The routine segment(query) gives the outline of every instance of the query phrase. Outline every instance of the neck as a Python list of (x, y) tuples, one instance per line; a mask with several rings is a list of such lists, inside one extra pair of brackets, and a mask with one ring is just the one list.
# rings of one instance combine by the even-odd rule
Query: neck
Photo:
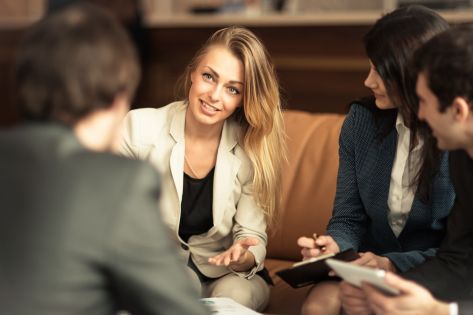
[(90, 150), (103, 152), (106, 151), (112, 151), (113, 148), (114, 138), (113, 118), (108, 115), (104, 112), (95, 112), (90, 114), (82, 119), (74, 125), (74, 132), (82, 145)]
[(212, 141), (219, 140), (220, 138), (224, 123), (224, 122), (219, 123), (214, 125), (206, 125), (202, 124), (195, 120), (189, 110), (186, 111), (185, 130), (185, 137), (189, 139), (205, 141)]

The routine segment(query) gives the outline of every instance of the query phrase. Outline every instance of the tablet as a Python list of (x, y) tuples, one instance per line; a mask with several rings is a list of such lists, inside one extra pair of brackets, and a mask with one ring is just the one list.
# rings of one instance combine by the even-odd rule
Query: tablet
[(325, 261), (328, 266), (336, 272), (338, 276), (339, 276), (349, 283), (357, 287), (361, 287), (362, 282), (366, 282), (372, 285), (386, 294), (391, 295), (399, 295), (400, 291), (396, 288), (394, 288), (385, 283), (384, 278), (386, 273), (383, 269), (378, 269), (361, 266), (330, 258)]
[(332, 277), (328, 275), (330, 268), (325, 264), (325, 260), (331, 257), (341, 260), (350, 261), (357, 259), (359, 256), (356, 252), (351, 249), (335, 254), (325, 254), (293, 264), (291, 267), (276, 272), (277, 275), (294, 288), (298, 288), (322, 281), (340, 279), (336, 277)]

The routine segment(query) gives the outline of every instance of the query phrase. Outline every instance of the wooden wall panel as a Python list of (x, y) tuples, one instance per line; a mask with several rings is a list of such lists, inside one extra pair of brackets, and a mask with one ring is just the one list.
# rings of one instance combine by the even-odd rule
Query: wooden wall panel
[[(365, 56), (362, 44), (362, 37), (369, 26), (315, 26), (313, 27), (257, 27), (251, 28), (262, 40), (270, 53), (275, 64), (280, 82), (286, 108), (299, 109), (315, 112), (344, 112), (347, 104), (353, 99), (369, 93), (362, 85), (368, 70), (368, 62)], [(134, 107), (141, 107), (145, 106), (160, 107), (174, 100), (174, 84), (193, 54), (217, 28), (153, 28), (146, 31), (148, 46), (145, 54), (143, 82), (138, 94)]]
[[(362, 45), (362, 36), (370, 26), (302, 26), (300, 27), (255, 27), (251, 28), (262, 40), (270, 53), (275, 64), (281, 87), (285, 108), (306, 110), (313, 112), (344, 112), (348, 103), (353, 99), (369, 93), (362, 85), (368, 69), (368, 64)], [(174, 100), (174, 88), (177, 79), (195, 52), (218, 27), (200, 27), (198, 28), (149, 28), (143, 30), (143, 79), (139, 87), (133, 107), (158, 107), (163, 106)], [(17, 46), (24, 31), (16, 29), (0, 30), (0, 90), (2, 97), (0, 108), (0, 126), (12, 125), (18, 121), (18, 115), (15, 108), (15, 99), (12, 74)]]

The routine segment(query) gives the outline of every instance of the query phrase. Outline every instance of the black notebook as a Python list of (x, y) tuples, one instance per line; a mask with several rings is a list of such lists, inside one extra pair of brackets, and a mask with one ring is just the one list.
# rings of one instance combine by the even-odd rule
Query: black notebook
[(352, 248), (347, 250), (336, 254), (326, 254), (293, 264), (292, 267), (275, 272), (277, 275), (294, 288), (298, 288), (322, 281), (333, 279), (338, 279), (335, 277), (328, 276), (330, 269), (325, 262), (326, 259), (331, 258), (346, 261), (352, 261), (360, 257)]

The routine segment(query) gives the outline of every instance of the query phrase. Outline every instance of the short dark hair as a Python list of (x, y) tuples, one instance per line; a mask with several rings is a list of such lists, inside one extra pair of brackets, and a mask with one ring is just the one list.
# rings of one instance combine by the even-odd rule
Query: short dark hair
[(135, 92), (140, 76), (140, 70), (135, 49), (126, 31), (109, 13), (90, 4), (75, 4), (44, 18), (32, 27), (25, 37), (20, 47), (16, 71), (16, 77), (20, 110), (25, 118), (36, 120), (54, 120), (70, 125), (95, 110), (109, 107), (117, 96), (121, 94), (131, 100)]
[(472, 108), (473, 100), (473, 25), (458, 25), (438, 35), (433, 38), (417, 51), (415, 58), (415, 68), (418, 73), (423, 72), (426, 76), (429, 87), (439, 100), (439, 110), (442, 112), (451, 105), (455, 97), (464, 97)]

